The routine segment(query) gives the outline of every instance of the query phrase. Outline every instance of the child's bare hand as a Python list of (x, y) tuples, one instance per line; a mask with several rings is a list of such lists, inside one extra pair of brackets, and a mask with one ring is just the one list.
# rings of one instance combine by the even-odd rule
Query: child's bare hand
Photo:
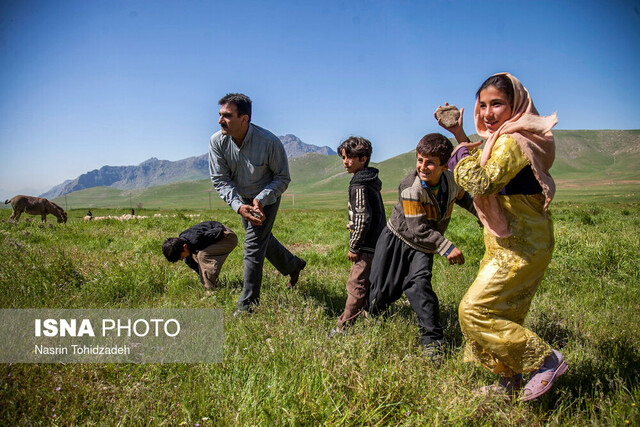
[(352, 262), (357, 262), (359, 257), (359, 255), (354, 253), (350, 251), (348, 253), (348, 260)]
[(463, 254), (457, 247), (453, 249), (449, 255), (447, 255), (447, 259), (451, 265), (457, 264), (461, 265), (465, 263), (465, 260)]
[(462, 142), (458, 144), (459, 145), (455, 147), (456, 150), (458, 146), (463, 146), (467, 148), (467, 150), (471, 151), (472, 149), (477, 147), (481, 145), (484, 141), (482, 140), (474, 142)]
[[(462, 129), (463, 125), (463, 116), (464, 108), (460, 108), (460, 116), (459, 116), (457, 124), (451, 127), (446, 127), (442, 122), (440, 118), (438, 118), (437, 112), (439, 108), (440, 108), (443, 107), (439, 105), (438, 108), (434, 112), (434, 117), (437, 121), (440, 126), (450, 131), (455, 134), (454, 130), (461, 129)], [(448, 102), (445, 102), (445, 107), (449, 106)], [(454, 108), (456, 107), (451, 107)]]
[[(463, 126), (463, 118), (464, 108), (460, 108), (460, 113), (457, 124), (451, 127), (446, 127), (438, 117), (436, 113), (437, 109), (434, 112), (434, 117), (437, 121), (439, 125), (453, 134), (453, 135), (459, 143), (462, 141), (468, 141), (467, 135), (464, 131)], [(445, 102), (445, 106), (449, 106), (448, 102)], [(437, 107), (440, 108), (441, 106)]]

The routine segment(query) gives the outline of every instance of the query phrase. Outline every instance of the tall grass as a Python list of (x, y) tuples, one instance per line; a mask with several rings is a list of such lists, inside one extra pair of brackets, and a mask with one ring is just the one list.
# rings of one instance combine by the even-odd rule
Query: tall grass
[[(2, 424), (53, 425), (318, 425), (453, 425), (639, 424), (640, 416), (637, 405), (640, 395), (640, 305), (638, 297), (640, 278), (640, 204), (554, 204), (556, 244), (554, 258), (534, 300), (527, 324), (564, 354), (571, 368), (543, 398), (526, 404), (478, 397), (473, 390), (495, 379), (485, 371), (461, 361), (463, 340), (457, 321), (457, 304), (474, 278), (483, 252), (482, 233), (473, 218), (458, 209), (447, 234), (462, 250), (468, 263), (452, 267), (438, 257), (435, 262), (433, 283), (441, 302), (441, 314), (450, 351), (440, 367), (430, 363), (420, 349), (415, 317), (405, 299), (393, 305), (386, 320), (361, 318), (346, 335), (330, 340), (325, 337), (345, 305), (344, 283), (348, 275), (346, 210), (281, 210), (273, 234), (308, 263), (296, 290), (286, 291), (286, 279), (266, 262), (261, 305), (253, 316), (232, 318), (242, 285), (242, 245), (229, 256), (222, 273), (219, 288), (209, 297), (196, 276), (185, 264), (168, 264), (159, 250), (163, 240), (200, 221), (214, 218), (235, 229), (241, 242), (244, 235), (238, 216), (228, 209), (204, 212), (160, 212), (165, 216), (121, 222), (113, 220), (88, 222), (80, 220), (85, 211), (71, 211), (69, 223), (41, 225), (38, 218), (14, 224), (6, 222), (9, 212), (0, 210), (0, 308), (122, 308), (155, 307), (222, 308), (225, 313), (224, 362), (217, 364), (0, 364), (0, 420)], [(155, 211), (141, 211), (137, 214), (152, 215)]]

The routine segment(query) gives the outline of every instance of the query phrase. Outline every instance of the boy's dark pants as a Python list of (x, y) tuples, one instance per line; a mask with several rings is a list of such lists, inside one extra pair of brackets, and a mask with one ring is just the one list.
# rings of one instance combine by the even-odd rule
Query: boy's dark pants
[(337, 327), (340, 328), (354, 322), (357, 316), (361, 313), (367, 302), (370, 285), (370, 275), (371, 265), (374, 255), (373, 253), (363, 251), (359, 253), (358, 259), (352, 266), (348, 280), (346, 284), (347, 293), (348, 293), (344, 311), (337, 321)]
[(369, 312), (374, 315), (382, 314), (389, 305), (399, 299), (404, 292), (417, 316), (418, 322), (422, 333), (420, 341), (421, 345), (426, 346), (431, 344), (440, 345), (444, 340), (443, 331), (439, 321), (439, 304), (438, 299), (431, 285), (433, 254), (424, 253), (414, 249), (403, 242), (385, 227), (377, 241), (374, 260), (371, 269), (371, 284), (369, 300)]

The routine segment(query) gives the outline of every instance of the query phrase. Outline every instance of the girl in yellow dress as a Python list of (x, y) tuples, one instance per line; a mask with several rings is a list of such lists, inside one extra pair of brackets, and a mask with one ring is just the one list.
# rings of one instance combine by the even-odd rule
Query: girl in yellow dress
[(483, 150), (476, 149), (480, 142), (470, 143), (462, 127), (462, 113), (457, 124), (449, 128), (459, 143), (449, 162), (457, 183), (474, 196), (474, 203), (485, 228), (484, 237), (486, 250), (477, 277), (461, 301), (459, 308), (460, 327), (466, 339), (465, 360), (477, 362), (492, 372), (501, 376), (496, 384), (481, 388), (482, 392), (489, 395), (503, 394), (512, 395), (522, 389), (522, 373), (534, 373), (519, 396), (524, 401), (535, 399), (548, 391), (555, 380), (566, 371), (567, 365), (558, 351), (554, 350), (536, 334), (523, 326), (533, 297), (551, 259), (554, 243), (552, 222), (547, 213), (547, 208), (555, 192), (554, 182), (549, 173), (555, 154), (554, 138), (550, 130), (558, 122), (555, 114), (547, 117), (539, 116), (527, 91), (520, 81), (506, 72), (488, 78), (477, 91), (474, 115), (477, 133), (487, 141)]

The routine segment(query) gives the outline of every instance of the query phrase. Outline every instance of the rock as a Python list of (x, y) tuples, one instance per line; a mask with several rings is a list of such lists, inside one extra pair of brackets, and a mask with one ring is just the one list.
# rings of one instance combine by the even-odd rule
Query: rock
[(435, 113), (437, 119), (441, 122), (444, 127), (449, 128), (453, 127), (457, 124), (460, 117), (460, 112), (455, 105), (449, 105), (447, 106), (442, 106), (438, 107)]

